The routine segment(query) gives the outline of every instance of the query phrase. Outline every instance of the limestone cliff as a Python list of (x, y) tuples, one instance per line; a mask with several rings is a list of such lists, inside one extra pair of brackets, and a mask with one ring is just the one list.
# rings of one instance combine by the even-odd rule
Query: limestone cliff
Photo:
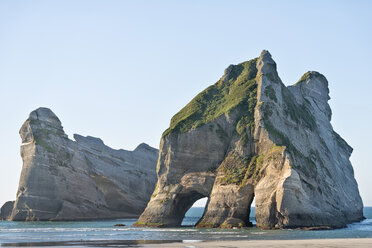
[(316, 72), (308, 72), (293, 86), (285, 87), (276, 70), (276, 65), (268, 51), (263, 51), (260, 57), (237, 65), (229, 66), (220, 80), (202, 92), (172, 118), (169, 129), (164, 132), (161, 141), (157, 168), (158, 182), (149, 204), (135, 225), (167, 227), (180, 225), (185, 214), (195, 201), (203, 197), (209, 197), (205, 211), (196, 227), (242, 227), (250, 225), (249, 217), (251, 202), (255, 198), (257, 226), (261, 228), (332, 227), (336, 228), (362, 219), (362, 202), (349, 158), (353, 150), (331, 127), (331, 110), (328, 104), (329, 97), (328, 82), (324, 76)]
[(23, 164), (16, 201), (10, 219), (15, 220), (76, 220), (131, 217), (137, 217), (144, 209), (154, 189), (156, 181), (156, 163), (158, 155), (158, 150), (145, 144), (139, 145), (134, 151), (116, 150), (110, 148), (97, 138), (74, 135), (75, 141), (70, 140), (64, 132), (60, 121), (52, 111), (46, 108), (40, 108), (30, 113), (29, 117), (20, 129), (20, 135), (22, 139), (21, 152)]

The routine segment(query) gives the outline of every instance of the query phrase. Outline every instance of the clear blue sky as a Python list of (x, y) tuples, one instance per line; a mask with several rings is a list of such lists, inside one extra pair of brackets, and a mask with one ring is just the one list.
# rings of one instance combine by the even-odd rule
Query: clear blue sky
[(372, 206), (371, 162), (372, 84), (371, 68), (372, 54), (372, 1), (297, 1), (112, 1), (108, 0), (94, 1), (34, 1), (0, 0), (0, 112), (1, 116), (0, 141), (0, 204), (15, 199), (22, 163), (19, 152), (20, 140), (18, 131), (30, 112), (40, 106), (49, 107), (57, 114), (69, 136), (75, 133), (100, 137), (109, 146), (131, 150), (143, 141), (157, 148), (162, 133), (168, 126), (170, 118), (199, 92), (218, 80), (226, 67), (258, 56), (263, 48), (269, 50), (278, 65), (279, 74), (285, 84), (294, 84), (307, 70), (317, 70), (329, 79), (333, 126), (349, 143), (355, 149), (351, 158), (365, 205)]

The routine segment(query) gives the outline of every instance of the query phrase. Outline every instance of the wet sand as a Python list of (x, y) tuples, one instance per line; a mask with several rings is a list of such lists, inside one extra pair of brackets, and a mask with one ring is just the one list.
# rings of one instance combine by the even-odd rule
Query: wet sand
[(250, 240), (214, 241), (190, 241), (168, 240), (114, 240), (110, 241), (106, 240), (82, 241), (45, 242), (6, 243), (0, 243), (0, 247), (71, 247), (138, 247), (151, 248), (155, 247), (176, 248), (209, 248), (213, 247), (228, 248), (238, 248), (242, 247), (255, 248), (329, 248), (372, 248), (372, 238), (359, 238), (357, 239), (317, 239), (295, 240)]
[(151, 244), (150, 247), (162, 247), (165, 243), (178, 244), (182, 244), (182, 240), (91, 240), (69, 241), (61, 241), (39, 242), (28, 242), (6, 243), (1, 243), (0, 239), (0, 247), (51, 247), (55, 248), (60, 247), (73, 247), (77, 248), (84, 247), (145, 247), (142, 245)]
[(209, 241), (197, 242), (175, 243), (169, 243), (161, 244), (161, 246), (154, 244), (143, 245), (143, 247), (157, 247), (180, 248), (199, 248), (210, 247), (233, 248), (237, 247), (262, 248), (317, 248), (372, 248), (372, 238), (360, 238), (358, 239), (319, 239), (297, 240), (262, 240), (234, 241)]

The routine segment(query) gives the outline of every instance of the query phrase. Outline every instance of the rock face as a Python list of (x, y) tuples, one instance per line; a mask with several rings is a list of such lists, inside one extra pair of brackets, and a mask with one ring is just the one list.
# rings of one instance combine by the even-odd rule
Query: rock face
[(158, 182), (149, 204), (135, 225), (167, 227), (180, 225), (185, 214), (195, 201), (203, 197), (209, 197), (202, 219), (197, 223), (197, 227), (242, 227), (250, 225), (249, 219), (250, 207), (255, 197), (257, 226), (261, 228), (329, 227), (336, 228), (363, 219), (362, 210), (363, 206), (349, 158), (353, 150), (331, 127), (331, 110), (328, 104), (329, 97), (328, 82), (324, 76), (316, 72), (308, 72), (293, 86), (285, 87), (276, 70), (276, 65), (269, 52), (263, 51), (259, 58), (236, 65), (229, 66), (220, 80), (199, 94), (186, 106), (172, 118), (169, 129), (164, 132), (161, 140), (158, 164)]
[(14, 201), (9, 201), (7, 202), (1, 207), (0, 212), (0, 220), (5, 220), (9, 219), (10, 216), (14, 205)]
[(145, 207), (154, 189), (156, 181), (156, 163), (158, 155), (158, 150), (145, 144), (139, 145), (134, 151), (116, 150), (107, 147), (101, 140), (97, 138), (74, 135), (75, 141), (69, 140), (62, 127), (60, 121), (52, 111), (46, 108), (39, 108), (31, 113), (29, 117), (20, 129), (20, 135), (22, 139), (21, 152), (23, 164), (16, 201), (10, 219), (19, 221), (26, 220), (79, 220), (130, 217), (138, 217)]

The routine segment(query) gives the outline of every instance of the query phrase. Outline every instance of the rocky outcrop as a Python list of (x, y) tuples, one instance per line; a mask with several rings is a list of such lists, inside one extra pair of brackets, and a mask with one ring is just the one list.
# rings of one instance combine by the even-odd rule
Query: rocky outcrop
[(203, 197), (209, 197), (205, 211), (196, 227), (242, 227), (250, 225), (249, 216), (251, 203), (255, 198), (257, 226), (261, 228), (342, 227), (348, 223), (361, 220), (363, 206), (355, 179), (352, 166), (349, 159), (352, 149), (333, 129), (331, 123), (331, 110), (328, 104), (329, 97), (328, 82), (324, 76), (316, 72), (308, 72), (293, 86), (285, 87), (276, 70), (276, 65), (269, 52), (263, 51), (259, 58), (236, 65), (229, 66), (220, 80), (202, 92), (172, 118), (169, 129), (165, 131), (161, 139), (158, 164), (158, 182), (149, 204), (135, 225), (167, 227), (180, 225), (185, 214), (195, 201)]
[(5, 220), (9, 219), (10, 216), (14, 205), (14, 201), (8, 201), (1, 207), (0, 212), (0, 220)]
[(46, 108), (40, 108), (30, 113), (29, 117), (20, 129), (20, 135), (22, 139), (21, 152), (23, 164), (16, 201), (10, 219), (15, 220), (79, 220), (130, 217), (138, 217), (145, 207), (154, 189), (156, 181), (156, 163), (158, 155), (158, 150), (145, 144), (139, 145), (134, 151), (114, 150), (107, 146), (98, 138), (74, 135), (75, 141), (70, 140), (64, 132), (60, 121), (52, 111)]

